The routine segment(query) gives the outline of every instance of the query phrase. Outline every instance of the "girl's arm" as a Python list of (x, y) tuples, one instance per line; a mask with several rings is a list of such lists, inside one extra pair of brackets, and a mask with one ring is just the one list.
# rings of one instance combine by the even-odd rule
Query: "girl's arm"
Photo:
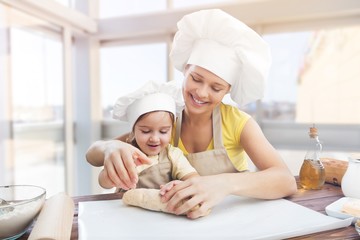
[(128, 135), (124, 135), (115, 139), (106, 141), (98, 141), (91, 145), (86, 154), (86, 158), (89, 163), (95, 166), (105, 166), (99, 178), (99, 182), (103, 182), (107, 187), (109, 183), (113, 183), (116, 187), (121, 188), (126, 190), (131, 188), (135, 188), (138, 181), (138, 176), (136, 168), (136, 165), (151, 163), (151, 160), (137, 148), (129, 144), (124, 142), (127, 136)]

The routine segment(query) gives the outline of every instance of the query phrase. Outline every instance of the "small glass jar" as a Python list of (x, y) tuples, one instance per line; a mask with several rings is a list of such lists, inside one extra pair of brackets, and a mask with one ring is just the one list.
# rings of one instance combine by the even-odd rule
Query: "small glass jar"
[(341, 186), (344, 195), (347, 197), (357, 198), (360, 199), (360, 158), (349, 157), (349, 163), (346, 171), (342, 179)]
[(309, 134), (310, 140), (310, 144), (299, 173), (300, 184), (303, 189), (316, 190), (321, 189), (325, 182), (325, 168), (320, 160), (320, 156), (322, 149), (322, 145), (318, 137), (318, 133), (317, 128), (311, 126)]

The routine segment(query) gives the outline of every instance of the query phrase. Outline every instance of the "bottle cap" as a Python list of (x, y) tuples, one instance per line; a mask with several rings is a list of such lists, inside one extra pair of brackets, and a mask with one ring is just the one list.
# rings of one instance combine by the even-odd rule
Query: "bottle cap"
[(310, 127), (310, 132), (309, 133), (310, 137), (316, 137), (318, 135), (318, 131), (316, 127)]

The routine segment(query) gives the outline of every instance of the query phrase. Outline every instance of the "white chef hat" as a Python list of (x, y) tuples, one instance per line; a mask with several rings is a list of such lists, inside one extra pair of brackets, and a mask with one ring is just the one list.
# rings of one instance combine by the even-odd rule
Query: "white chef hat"
[(147, 83), (137, 90), (122, 97), (118, 98), (113, 108), (112, 115), (114, 119), (116, 119), (128, 122), (132, 128), (139, 117), (144, 114), (149, 112), (158, 111), (167, 111), (174, 114), (174, 118), (183, 108), (184, 104), (181, 89), (173, 82), (162, 83), (158, 83), (153, 81), (148, 81)]
[(193, 64), (204, 68), (210, 71), (230, 84), (231, 86), (230, 96), (240, 107), (263, 97), (265, 86), (265, 82), (270, 66), (271, 61), (269, 48), (266, 42), (254, 31), (246, 25), (237, 19), (219, 9), (212, 9), (198, 11), (184, 16), (177, 24), (178, 30), (175, 35), (170, 56), (175, 68), (182, 72), (187, 64)]

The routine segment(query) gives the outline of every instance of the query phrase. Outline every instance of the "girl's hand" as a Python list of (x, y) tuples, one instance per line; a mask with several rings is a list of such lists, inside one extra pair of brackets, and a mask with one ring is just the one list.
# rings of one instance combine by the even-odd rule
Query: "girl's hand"
[(164, 185), (161, 185), (160, 188), (160, 192), (159, 192), (161, 196), (165, 195), (166, 193), (170, 191), (173, 187), (182, 182), (183, 181), (178, 180), (174, 180)]
[[(189, 179), (185, 181), (179, 183), (175, 186), (169, 191), (165, 193), (162, 197), (162, 202), (168, 202), (167, 209), (168, 211), (178, 215), (187, 212), (187, 217), (193, 219), (208, 215), (211, 210), (211, 208), (223, 200), (228, 193), (228, 189), (226, 187), (226, 181), (222, 175), (215, 175), (211, 176), (203, 176)], [(180, 201), (184, 201), (183, 205)], [(196, 210), (189, 211), (194, 208)]]
[(104, 147), (104, 171), (103, 176), (107, 176), (109, 178), (108, 181), (113, 183), (116, 187), (121, 188), (127, 190), (131, 188), (135, 188), (138, 181), (138, 174), (136, 168), (137, 165), (146, 164), (150, 164), (151, 160), (147, 156), (134, 146), (118, 140), (109, 140)]

